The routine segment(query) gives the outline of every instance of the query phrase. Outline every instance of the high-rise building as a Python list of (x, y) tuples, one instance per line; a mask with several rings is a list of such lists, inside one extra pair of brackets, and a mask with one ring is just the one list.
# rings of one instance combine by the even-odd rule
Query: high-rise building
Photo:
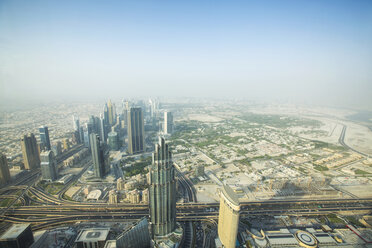
[(45, 151), (40, 154), (41, 162), (41, 169), (43, 180), (51, 181), (55, 181), (58, 177), (56, 160), (52, 151)]
[(141, 153), (139, 152), (144, 152), (145, 148), (144, 133), (144, 122), (142, 110), (141, 108), (131, 108), (129, 112), (128, 113), (128, 151), (130, 154)]
[(43, 126), (39, 128), (40, 138), (41, 142), (41, 146), (43, 149), (44, 150), (51, 150), (50, 140), (49, 135), (48, 127), (47, 126)]
[(80, 122), (78, 117), (73, 116), (73, 127), (74, 131), (79, 131), (80, 129)]
[(220, 197), (219, 217), (218, 222), (218, 235), (223, 247), (228, 248), (236, 248), (236, 240), (238, 232), (239, 217), (240, 205), (238, 198), (234, 192), (228, 185), (224, 185), (223, 189), (221, 190)]
[(164, 133), (167, 134), (171, 134), (173, 131), (173, 116), (171, 112), (164, 112), (164, 125), (163, 123)]
[(30, 224), (13, 224), (4, 234), (0, 236), (0, 247), (5, 248), (29, 248), (34, 242), (34, 237), (31, 228)]
[(40, 167), (40, 160), (38, 146), (36, 139), (33, 133), (30, 134), (25, 136), (21, 138), (21, 145), (24, 163), (25, 169), (30, 170)]
[(104, 117), (103, 113), (102, 115), (101, 113), (99, 120), (99, 135), (103, 143), (106, 143), (107, 137), (107, 131), (105, 122)]
[(115, 125), (116, 118), (115, 113), (116, 115), (116, 112), (114, 108), (115, 108), (115, 105), (113, 105), (110, 99), (107, 104), (108, 112), (108, 123), (112, 126), (114, 123)]
[(100, 142), (100, 139), (98, 135), (94, 133), (90, 134), (90, 142), (91, 150), (95, 176), (98, 177), (102, 178), (107, 174), (109, 170), (108, 157), (108, 152), (104, 144)]
[(110, 150), (114, 151), (118, 151), (120, 148), (118, 133), (116, 132), (110, 132), (108, 135), (108, 144), (110, 148)]
[(149, 187), (150, 203), (150, 215), (151, 229), (153, 237), (160, 236), (164, 236), (174, 231), (176, 224), (176, 188), (175, 171), (172, 159), (172, 155), (168, 148), (168, 144), (165, 144), (164, 138), (159, 137), (159, 143), (155, 145), (155, 150), (152, 156), (152, 164), (150, 167), (150, 183)]
[(0, 185), (5, 184), (10, 181), (11, 178), (8, 165), (6, 156), (5, 155), (0, 153)]
[(127, 229), (121, 234), (117, 237), (116, 242), (116, 247), (121, 248), (150, 248), (151, 246), (151, 242), (149, 230), (148, 225), (148, 221), (146, 217), (143, 217), (142, 219), (132, 226)]

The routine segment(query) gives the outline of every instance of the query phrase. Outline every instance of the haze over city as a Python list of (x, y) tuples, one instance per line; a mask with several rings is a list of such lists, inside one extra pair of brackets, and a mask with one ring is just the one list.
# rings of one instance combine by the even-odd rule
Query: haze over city
[(3, 0), (0, 4), (0, 68), (1, 98), (3, 103), (11, 103), (35, 101), (119, 98), (124, 94), (132, 96), (158, 96), (230, 98), (240, 98), (263, 101), (275, 101), (368, 109), (372, 109), (372, 69), (372, 1), (268, 1), (264, 3), (257, 1), (100, 1), (15, 1)]
[(0, 0), (0, 248), (267, 248), (368, 248), (372, 243), (372, 1), (363, 0), (204, 1), (90, 1)]

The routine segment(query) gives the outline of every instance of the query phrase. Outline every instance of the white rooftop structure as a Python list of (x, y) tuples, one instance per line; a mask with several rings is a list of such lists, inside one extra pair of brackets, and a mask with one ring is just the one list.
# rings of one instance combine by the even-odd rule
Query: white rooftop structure
[(89, 242), (104, 241), (106, 240), (110, 230), (110, 228), (92, 228), (90, 229), (83, 229), (79, 234), (75, 242)]
[(87, 197), (88, 200), (99, 200), (99, 198), (100, 198), (102, 194), (101, 190), (94, 190), (90, 192)]

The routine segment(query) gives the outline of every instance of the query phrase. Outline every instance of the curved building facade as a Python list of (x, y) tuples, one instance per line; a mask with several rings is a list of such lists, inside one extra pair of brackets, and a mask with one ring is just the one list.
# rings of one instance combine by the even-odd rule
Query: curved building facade
[(149, 188), (150, 200), (150, 220), (152, 235), (153, 237), (157, 236), (158, 237), (165, 236), (174, 231), (176, 224), (176, 190), (175, 171), (171, 153), (168, 148), (168, 144), (165, 144), (164, 138), (159, 138), (159, 143), (155, 147), (155, 152), (153, 153), (152, 164), (150, 167), (150, 184)]

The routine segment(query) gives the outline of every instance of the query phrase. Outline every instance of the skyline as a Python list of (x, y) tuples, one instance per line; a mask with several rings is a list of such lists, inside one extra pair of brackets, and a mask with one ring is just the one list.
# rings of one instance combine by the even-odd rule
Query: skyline
[(280, 101), (372, 109), (372, 101), (370, 97), (372, 73), (372, 24), (372, 3), (368, 1), (287, 1), (263, 3), (237, 1), (231, 2), (221, 1), (217, 2), (207, 1), (201, 3), (194, 1), (176, 3), (168, 1), (156, 2), (120, 2), (100, 3), (96, 1), (62, 2), (51, 3), (46, 1), (1, 1), (0, 6), (0, 81), (3, 104), (8, 102), (38, 100), (73, 100), (130, 96), (139, 97), (152, 95), (162, 97), (210, 97), (245, 98), (249, 100)]

